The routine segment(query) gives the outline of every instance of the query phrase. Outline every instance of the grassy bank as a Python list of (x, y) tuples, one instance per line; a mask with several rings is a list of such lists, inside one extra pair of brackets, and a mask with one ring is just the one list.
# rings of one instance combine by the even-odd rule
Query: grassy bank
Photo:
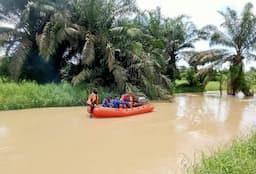
[(217, 152), (213, 154), (209, 157), (208, 158), (203, 155), (202, 160), (200, 163), (192, 167), (188, 173), (189, 174), (255, 174), (256, 172), (256, 133), (253, 133), (251, 136), (236, 140), (228, 147), (225, 149)]
[[(88, 94), (92, 88), (92, 85), (87, 85), (74, 87), (68, 83), (54, 84), (39, 85), (39, 84), (32, 82), (28, 82), (24, 81), (19, 83), (12, 82), (0, 79), (0, 110), (22, 109), (26, 108), (45, 107), (70, 106), (78, 106), (85, 105), (87, 98)], [(101, 101), (103, 95), (110, 91), (102, 88), (98, 88), (99, 90), (99, 97)]]
[[(185, 80), (176, 80), (176, 84), (175, 93), (179, 93), (192, 92), (201, 92), (201, 89), (197, 87), (193, 86), (189, 86), (187, 81)], [(219, 89), (219, 82), (217, 81), (212, 81), (208, 82), (205, 88), (205, 91), (218, 91)], [(223, 85), (223, 90), (225, 90), (226, 89), (226, 85)]]
[[(189, 86), (187, 80), (176, 80), (175, 83), (176, 83), (175, 88), (175, 93), (179, 93), (194, 92), (201, 92), (201, 89), (194, 86)], [(205, 89), (205, 91), (219, 91), (219, 81), (209, 81), (206, 86)], [(252, 81), (250, 85), (252, 90), (254, 90), (256, 93), (256, 85), (255, 81)], [(225, 81), (222, 86), (222, 90), (226, 90), (227, 89), (227, 85)]]

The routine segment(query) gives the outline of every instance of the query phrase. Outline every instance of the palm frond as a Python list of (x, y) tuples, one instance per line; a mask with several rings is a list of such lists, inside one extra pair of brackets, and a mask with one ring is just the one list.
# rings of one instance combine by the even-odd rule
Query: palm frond
[(92, 74), (92, 71), (88, 69), (83, 69), (83, 71), (82, 71), (77, 75), (73, 77), (71, 83), (74, 85), (76, 85), (82, 81), (89, 78)]
[(114, 70), (113, 68), (112, 73), (114, 77), (115, 81), (117, 85), (118, 90), (123, 91), (125, 89), (125, 85), (127, 81), (127, 77), (126, 70), (122, 67), (118, 65), (115, 65)]
[(127, 31), (128, 36), (132, 38), (140, 37), (144, 34), (143, 33), (140, 29), (136, 28), (129, 28)]
[(132, 50), (135, 54), (139, 56), (140, 55), (142, 54), (143, 47), (142, 43), (138, 42), (132, 42), (131, 44)]
[(108, 5), (107, 3), (108, 8), (109, 6), (112, 7), (108, 10), (112, 11), (110, 15), (109, 15), (105, 21), (106, 24), (110, 22), (109, 21), (121, 16), (130, 15), (135, 12), (138, 12), (138, 8), (136, 7), (135, 2), (131, 1), (127, 2), (121, 1), (119, 3), (115, 4), (113, 4), (113, 1), (110, 1)]
[(49, 21), (44, 28), (43, 32), (42, 34), (38, 36), (37, 41), (39, 45), (40, 54), (44, 57), (48, 58), (48, 57), (53, 55), (55, 54), (57, 50), (59, 45), (65, 40), (67, 36), (65, 30), (65, 24), (61, 21)]
[(239, 23), (239, 19), (236, 11), (232, 9), (228, 8), (227, 7), (226, 11), (222, 12), (223, 11), (219, 11), (219, 15), (220, 13), (224, 19), (224, 23), (221, 24), (221, 26), (225, 27), (230, 35), (233, 36), (238, 36), (240, 32), (240, 28), (238, 27)]
[(122, 27), (118, 26), (120, 27), (114, 27), (109, 30), (111, 32), (114, 34), (119, 34), (124, 33), (122, 32), (126, 30), (124, 29), (126, 28)]
[(225, 51), (227, 50), (220, 50), (216, 49), (214, 50), (209, 50), (198, 52), (194, 52), (192, 56), (191, 56), (189, 61), (188, 63), (193, 66), (200, 65), (204, 65), (205, 63), (218, 61), (224, 58), (228, 55), (229, 52)]
[(222, 32), (221, 31), (217, 31), (213, 33), (210, 39), (210, 44), (211, 46), (216, 45), (222, 45), (228, 47), (232, 47), (232, 48), (236, 47), (236, 45), (231, 38), (230, 38)]
[(52, 23), (48, 22), (45, 27), (43, 33), (37, 37), (39, 39), (37, 39), (38, 41), (40, 53), (42, 56), (47, 57), (51, 55), (55, 52), (55, 47), (51, 47), (49, 46), (53, 44), (49, 44), (50, 42), (52, 43), (55, 41), (51, 41), (52, 37), (51, 32), (52, 27)]
[(241, 43), (241, 47), (247, 48), (251, 47), (251, 43), (250, 45), (243, 44), (248, 42), (247, 41), (251, 39), (254, 40), (253, 37), (255, 37), (254, 35), (256, 27), (256, 17), (252, 12), (253, 5), (251, 3), (247, 3), (245, 6), (241, 17), (242, 17), (239, 28), (241, 28), (241, 31), (239, 35), (240, 37)]
[(126, 83), (125, 90), (125, 92), (132, 92), (137, 96), (145, 96), (145, 92), (144, 94), (137, 86), (133, 85), (130, 83)]
[(244, 54), (247, 56), (248, 60), (256, 60), (256, 54), (254, 53), (248, 52)]
[(90, 33), (87, 33), (86, 37), (86, 41), (82, 52), (83, 61), (82, 61), (84, 65), (88, 65), (89, 66), (94, 62), (95, 58), (95, 51), (94, 44), (95, 38), (94, 38), (95, 36)]
[(111, 44), (109, 42), (106, 47), (107, 61), (109, 71), (112, 72), (113, 71), (115, 67), (114, 67), (116, 63), (115, 58), (113, 53), (113, 49)]
[(114, 50), (111, 43), (108, 43), (106, 48), (107, 58), (107, 62), (109, 71), (113, 74), (115, 81), (117, 85), (118, 90), (122, 91), (123, 90), (125, 89), (125, 85), (127, 80), (127, 76), (126, 71), (124, 68), (119, 65), (118, 61), (116, 61), (114, 56), (113, 51)]
[(256, 47), (254, 47), (254, 45), (256, 42), (256, 23), (255, 26), (252, 32), (247, 38), (245, 42), (243, 43), (242, 47), (243, 51), (245, 49), (249, 49), (247, 48), (251, 49), (255, 49)]
[(156, 92), (156, 97), (167, 100), (169, 100), (173, 97), (170, 95), (170, 91), (167, 90), (161, 87), (163, 86), (160, 85), (152, 85), (153, 90)]
[(16, 29), (11, 28), (7, 27), (0, 27), (0, 46), (3, 46), (1, 47), (7, 46), (8, 48), (6, 49), (6, 55), (10, 54), (9, 53), (9, 51), (8, 47), (9, 48), (13, 47), (14, 43), (21, 40), (21, 33), (17, 32)]
[(143, 61), (144, 65), (143, 70), (144, 74), (150, 82), (151, 81), (154, 79), (155, 79), (156, 72), (154, 66), (154, 62), (148, 58), (147, 59)]
[(80, 32), (78, 28), (68, 27), (66, 27), (65, 30), (66, 34), (70, 37), (78, 39), (80, 36), (81, 38), (81, 30)]
[(166, 76), (162, 74), (160, 74), (161, 86), (162, 84), (165, 88), (170, 90), (171, 92), (169, 93), (172, 93), (174, 89), (174, 85), (172, 81)]
[(27, 55), (30, 50), (31, 46), (29, 42), (26, 43), (28, 44), (21, 43), (17, 45), (12, 55), (11, 56), (11, 63), (9, 65), (9, 69), (8, 67), (11, 77), (12, 78), (16, 80), (18, 80), (18, 79), (20, 76), (21, 75), (23, 66), (27, 58)]

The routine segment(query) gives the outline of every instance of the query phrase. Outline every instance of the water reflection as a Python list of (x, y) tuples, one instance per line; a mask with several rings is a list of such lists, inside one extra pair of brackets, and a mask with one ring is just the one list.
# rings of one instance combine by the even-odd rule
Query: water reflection
[(0, 124), (0, 141), (1, 143), (1, 139), (7, 138), (8, 136), (8, 132), (9, 134), (8, 129), (8, 128), (4, 126), (1, 126)]
[(242, 116), (243, 114), (242, 119), (240, 125), (240, 129), (246, 129), (250, 128), (250, 127), (255, 125), (256, 121), (256, 113), (255, 115), (256, 107), (256, 100), (250, 101), (250, 100), (246, 102), (250, 102), (249, 103), (245, 108), (243, 111)]
[(191, 118), (195, 117), (194, 115), (201, 118), (210, 117), (210, 119), (214, 118), (219, 121), (221, 122), (225, 122), (227, 115), (228, 110), (229, 112), (229, 100), (224, 99), (214, 96), (215, 97), (209, 96), (202, 97), (198, 96), (178, 96), (176, 97), (177, 107), (177, 116), (178, 118), (187, 117), (191, 117)]

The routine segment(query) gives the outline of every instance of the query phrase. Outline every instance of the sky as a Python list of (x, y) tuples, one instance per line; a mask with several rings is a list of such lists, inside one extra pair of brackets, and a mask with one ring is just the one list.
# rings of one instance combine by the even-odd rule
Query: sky
[(243, 9), (244, 5), (248, 2), (250, 2), (254, 4), (254, 10), (256, 13), (256, 0), (246, 1), (248, 0), (137, 0), (137, 5), (142, 9), (154, 9), (158, 6), (161, 7), (162, 12), (164, 16), (169, 17), (174, 17), (183, 14), (190, 16), (192, 21), (199, 27), (201, 27), (207, 24), (212, 24), (217, 25), (221, 24), (221, 21), (223, 21), (221, 15), (216, 11), (221, 11), (229, 7), (238, 11), (239, 12)]
[[(212, 24), (219, 27), (223, 20), (222, 16), (217, 11), (222, 11), (229, 7), (235, 10), (240, 13), (247, 2), (251, 2), (254, 6), (253, 10), (256, 15), (256, 0), (249, 0), (251, 1), (245, 0), (137, 0), (137, 4), (140, 9), (144, 10), (155, 9), (158, 5), (161, 9), (161, 13), (166, 17), (175, 17), (179, 15), (183, 14), (187, 15), (191, 17), (191, 21), (199, 28), (209, 24)], [(195, 44), (196, 50), (204, 50), (209, 49), (208, 42), (199, 42)], [(252, 66), (256, 67), (256, 62), (246, 63), (246, 68), (247, 70)], [(180, 61), (178, 64), (182, 65), (186, 63)]]

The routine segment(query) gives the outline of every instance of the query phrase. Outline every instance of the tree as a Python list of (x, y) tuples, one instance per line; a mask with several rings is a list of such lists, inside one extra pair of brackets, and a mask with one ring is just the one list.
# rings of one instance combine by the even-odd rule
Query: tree
[[(56, 59), (62, 69), (70, 71), (65, 73), (66, 77), (70, 77), (71, 83), (76, 84), (82, 81), (104, 85), (114, 85), (120, 92), (127, 91), (142, 92), (151, 97), (168, 97), (172, 90), (172, 83), (167, 77), (161, 74), (161, 68), (157, 67), (157, 63), (146, 51), (143, 40), (151, 38), (139, 28), (138, 29), (128, 17), (126, 16), (137, 11), (137, 9), (133, 0), (115, 0), (111, 1), (97, 0), (83, 0), (79, 1), (72, 1), (70, 9), (70, 16), (63, 18), (55, 15), (51, 19), (45, 26), (42, 33), (37, 37), (41, 55), (48, 58)], [(77, 65), (74, 65), (74, 59), (78, 61)], [(74, 70), (76, 67), (76, 73)]]
[[(10, 63), (8, 66), (9, 72), (12, 78), (18, 80), (22, 74), (27, 77), (27, 72), (32, 70), (34, 66), (29, 63), (31, 62), (38, 62), (33, 59), (36, 59), (40, 62), (44, 63), (38, 55), (38, 47), (36, 41), (37, 36), (42, 32), (45, 25), (50, 19), (53, 14), (55, 14), (56, 9), (54, 7), (52, 2), (44, 0), (25, 1), (20, 1), (17, 3), (11, 0), (12, 1), (2, 1), (0, 4), (2, 8), (0, 14), (9, 16), (16, 20), (13, 27), (1, 27), (0, 34), (0, 45), (6, 48), (6, 56), (10, 58)], [(27, 64), (30, 68), (29, 70), (23, 65)], [(38, 75), (33, 74), (37, 77)], [(42, 77), (42, 74), (39, 75)], [(43, 67), (40, 68), (43, 69)]]
[(158, 6), (155, 10), (147, 11), (143, 14), (140, 14), (136, 19), (139, 24), (143, 26), (145, 31), (152, 36), (151, 43), (152, 45), (148, 51), (158, 55), (160, 64), (162, 61), (162, 57), (166, 60), (165, 74), (173, 81), (179, 77), (179, 73), (176, 66), (176, 62), (187, 54), (188, 54), (188, 49), (194, 48), (193, 44), (200, 39), (200, 32), (190, 20), (188, 16), (183, 15), (173, 18), (164, 18), (161, 14), (161, 10)]
[(224, 19), (224, 21), (221, 26), (226, 30), (224, 32), (219, 30), (214, 26), (206, 26), (205, 31), (209, 33), (210, 46), (217, 45), (221, 47), (194, 54), (190, 59), (190, 63), (196, 65), (204, 64), (211, 61), (214, 65), (219, 65), (225, 62), (230, 62), (230, 71), (228, 87), (228, 94), (235, 95), (236, 92), (241, 91), (247, 96), (253, 95), (250, 91), (249, 87), (245, 80), (244, 76), (243, 65), (243, 59), (256, 59), (256, 55), (252, 52), (255, 50), (256, 36), (256, 17), (252, 11), (253, 7), (252, 3), (248, 3), (244, 6), (243, 10), (239, 17), (235, 10), (228, 8), (224, 11), (219, 12)]

